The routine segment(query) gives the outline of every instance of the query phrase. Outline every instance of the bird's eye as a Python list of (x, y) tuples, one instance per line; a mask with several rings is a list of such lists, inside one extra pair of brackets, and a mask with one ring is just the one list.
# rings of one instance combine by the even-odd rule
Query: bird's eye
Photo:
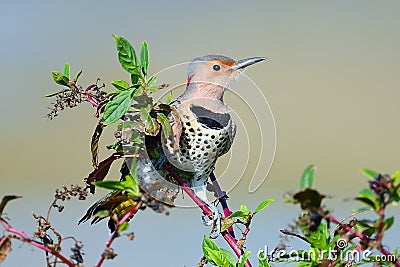
[(216, 64), (217, 65), (213, 65), (213, 70), (215, 71), (219, 71), (221, 68), (221, 66)]

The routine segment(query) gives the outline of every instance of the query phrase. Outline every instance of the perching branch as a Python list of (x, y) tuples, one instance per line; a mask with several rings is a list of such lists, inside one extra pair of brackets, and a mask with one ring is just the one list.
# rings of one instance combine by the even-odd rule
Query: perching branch
[(70, 267), (75, 267), (77, 266), (58, 252), (53, 250), (38, 242), (30, 238), (24, 233), (14, 228), (9, 224), (1, 218), (0, 217), (0, 222), (3, 227), (4, 227), (7, 232), (13, 233), (22, 238), (22, 240), (21, 241), (32, 245), (46, 252), (50, 253), (67, 265)]

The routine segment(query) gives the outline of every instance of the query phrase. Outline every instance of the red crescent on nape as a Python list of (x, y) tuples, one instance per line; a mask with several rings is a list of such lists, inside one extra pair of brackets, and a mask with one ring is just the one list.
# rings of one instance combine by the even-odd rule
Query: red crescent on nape
[(194, 75), (192, 75), (188, 77), (186, 85), (186, 89), (187, 89), (190, 83), (192, 78), (193, 78)]

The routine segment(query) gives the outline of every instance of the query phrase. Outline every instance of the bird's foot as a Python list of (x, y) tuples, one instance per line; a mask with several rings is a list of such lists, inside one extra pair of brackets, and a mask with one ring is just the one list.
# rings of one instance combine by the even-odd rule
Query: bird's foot
[(212, 213), (212, 218), (208, 217), (210, 216), (203, 215), (202, 218), (203, 222), (205, 226), (212, 226), (212, 229), (209, 237), (214, 239), (219, 235), (220, 231), (221, 215), (218, 209), (214, 204), (210, 202), (210, 203), (207, 204), (210, 209), (211, 209)]

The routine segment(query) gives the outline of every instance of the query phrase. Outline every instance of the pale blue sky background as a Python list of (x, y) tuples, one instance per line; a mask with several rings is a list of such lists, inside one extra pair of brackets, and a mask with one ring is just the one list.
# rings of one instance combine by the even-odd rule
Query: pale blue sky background
[[(76, 184), (91, 171), (89, 141), (96, 122), (88, 105), (63, 114), (54, 121), (43, 120), (49, 102), (42, 97), (58, 88), (52, 82), (50, 71), (61, 68), (67, 60), (72, 66), (72, 73), (83, 68), (82, 83), (91, 83), (99, 76), (105, 83), (126, 77), (117, 60), (112, 33), (123, 35), (137, 47), (144, 38), (149, 42), (151, 62), (150, 72), (155, 73), (167, 67), (205, 54), (218, 53), (237, 58), (265, 55), (269, 60), (251, 68), (246, 73), (259, 86), (271, 105), (277, 128), (277, 148), (275, 160), (267, 180), (256, 193), (249, 194), (247, 190), (250, 177), (244, 177), (230, 194), (232, 209), (245, 202), (253, 209), (262, 199), (273, 198), (277, 201), (254, 221), (247, 248), (253, 251), (268, 245), (272, 248), (278, 243), (279, 231), (298, 215), (298, 207), (283, 205), (282, 192), (296, 190), (302, 170), (311, 163), (317, 164), (318, 173), (316, 184), (322, 192), (336, 196), (335, 200), (328, 200), (327, 204), (332, 205), (338, 218), (348, 216), (355, 205), (351, 202), (343, 202), (344, 198), (355, 194), (367, 184), (359, 169), (365, 167), (389, 173), (399, 169), (400, 141), (399, 77), (400, 69), (400, 1), (269, 1), (246, 3), (242, 1), (198, 2), (174, 1), (144, 1), (140, 3), (117, 1), (110, 3), (99, 1), (1, 1), (0, 6), (0, 68), (1, 82), (0, 113), (1, 127), (0, 144), (1, 148), (0, 195), (15, 193), (25, 197), (9, 205), (7, 212), (14, 225), (32, 234), (35, 226), (31, 211), (44, 214), (56, 188), (63, 184)], [(133, 226), (136, 236), (134, 241), (117, 240), (114, 247), (119, 256), (103, 266), (195, 266), (201, 256), (201, 238), (209, 230), (201, 224), (199, 209), (173, 209), (169, 218), (147, 211), (136, 218)], [(85, 266), (95, 265), (108, 236), (105, 224), (76, 226), (76, 222), (90, 203), (101, 196), (97, 194), (88, 201), (67, 203), (65, 212), (54, 216), (55, 227), (66, 235), (73, 235), (85, 242)], [(2, 266), (45, 266), (43, 253), (14, 241), (14, 249)], [(387, 245), (392, 248), (399, 245), (399, 222), (396, 222), (387, 238)], [(248, 105), (254, 104), (245, 82), (240, 81), (234, 90), (248, 96)], [(246, 145), (246, 140), (238, 138), (231, 152), (240, 153)], [(185, 78), (183, 73), (165, 82), (182, 82)], [(235, 160), (234, 164), (239, 171), (243, 162)], [(399, 209), (390, 208), (389, 213), (399, 215)], [(251, 145), (256, 153), (258, 143), (253, 141)], [(102, 145), (112, 142), (110, 138), (103, 140)]]

